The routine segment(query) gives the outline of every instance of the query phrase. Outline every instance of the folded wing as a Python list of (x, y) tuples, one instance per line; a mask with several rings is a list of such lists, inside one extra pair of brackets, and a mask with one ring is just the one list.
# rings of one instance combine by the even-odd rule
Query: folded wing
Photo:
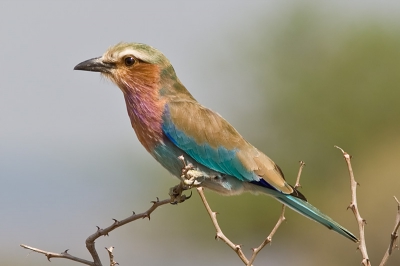
[(163, 118), (163, 131), (168, 138), (178, 147), (187, 153), (195, 160), (213, 170), (236, 177), (240, 180), (250, 182), (262, 183), (266, 182), (271, 186), (282, 193), (289, 194), (294, 192), (293, 188), (286, 182), (280, 169), (272, 160), (249, 143), (224, 119), (218, 114), (202, 106), (195, 101), (189, 100), (180, 100), (169, 102), (165, 107)]

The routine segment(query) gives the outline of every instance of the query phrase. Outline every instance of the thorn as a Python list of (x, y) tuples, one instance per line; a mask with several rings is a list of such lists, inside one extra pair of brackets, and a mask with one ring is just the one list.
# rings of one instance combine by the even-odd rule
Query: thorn
[(95, 226), (97, 227), (97, 231), (100, 231), (101, 230), (99, 226)]
[(135, 211), (132, 211), (132, 215), (135, 215), (136, 214)]
[(215, 235), (215, 240), (218, 240), (219, 238), (218, 234)]
[(49, 254), (46, 255), (46, 256), (49, 262), (51, 262), (50, 258), (51, 258)]
[(112, 218), (112, 219), (114, 222), (114, 224), (118, 224), (120, 222), (116, 219)]
[(364, 219), (362, 219), (362, 222), (366, 225), (367, 225), (367, 221)]
[(354, 204), (351, 202), (349, 206), (348, 205), (347, 210), (350, 209), (353, 211), (354, 209)]
[(361, 186), (360, 183), (356, 182), (357, 186)]
[(156, 201), (151, 201), (151, 203), (155, 204), (159, 202), (159, 197), (156, 197)]
[(67, 249), (62, 253), (68, 254), (69, 249)]

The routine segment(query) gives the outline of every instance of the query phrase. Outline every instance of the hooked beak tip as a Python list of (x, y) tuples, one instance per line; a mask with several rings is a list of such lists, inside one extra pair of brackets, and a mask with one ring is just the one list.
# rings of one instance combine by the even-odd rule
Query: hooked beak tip
[(78, 64), (74, 67), (74, 70), (90, 71), (93, 72), (110, 73), (113, 68), (115, 68), (115, 64), (111, 63), (106, 63), (101, 60), (101, 57), (97, 57), (82, 62)]

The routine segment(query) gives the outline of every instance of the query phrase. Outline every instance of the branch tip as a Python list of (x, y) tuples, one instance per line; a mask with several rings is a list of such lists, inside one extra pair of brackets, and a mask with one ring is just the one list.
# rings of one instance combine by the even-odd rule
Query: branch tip
[(398, 205), (399, 210), (400, 208), (400, 202), (397, 198), (396, 196), (393, 196)]
[(334, 145), (334, 147), (342, 151), (343, 154), (345, 154), (345, 151), (343, 149), (336, 145)]

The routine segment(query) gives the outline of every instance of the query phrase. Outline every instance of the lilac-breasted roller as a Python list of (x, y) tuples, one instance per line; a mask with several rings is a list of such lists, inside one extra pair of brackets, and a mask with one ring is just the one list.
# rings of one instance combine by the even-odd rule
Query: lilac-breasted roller
[(182, 172), (182, 162), (178, 157), (183, 155), (184, 159), (202, 176), (201, 185), (219, 193), (227, 195), (234, 195), (247, 191), (266, 194), (271, 196), (301, 214), (333, 230), (355, 242), (359, 241), (353, 234), (310, 204), (302, 194), (286, 182), (281, 169), (268, 157), (248, 142), (236, 131), (234, 127), (217, 113), (199, 104), (179, 80), (170, 62), (160, 51), (146, 44), (134, 43), (120, 43), (108, 49), (101, 57), (87, 60), (75, 66), (74, 70), (81, 70), (99, 72), (114, 82), (123, 92), (131, 124), (140, 142), (153, 157), (174, 176), (180, 177)]

